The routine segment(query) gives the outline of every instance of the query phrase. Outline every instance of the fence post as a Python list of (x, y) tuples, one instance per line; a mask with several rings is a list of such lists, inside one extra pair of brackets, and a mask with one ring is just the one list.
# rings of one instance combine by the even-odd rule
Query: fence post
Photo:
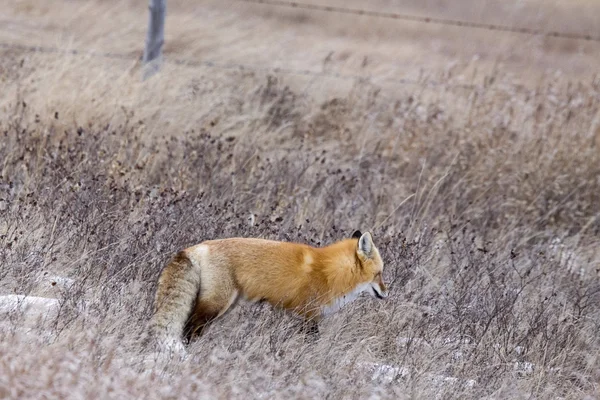
[(144, 80), (155, 74), (160, 68), (162, 46), (164, 42), (164, 32), (166, 8), (166, 0), (149, 0), (149, 21), (147, 33), (143, 60), (144, 66)]

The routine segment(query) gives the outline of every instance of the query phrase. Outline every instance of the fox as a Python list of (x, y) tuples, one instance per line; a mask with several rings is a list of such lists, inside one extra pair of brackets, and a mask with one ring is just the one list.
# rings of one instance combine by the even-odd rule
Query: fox
[(184, 341), (199, 336), (209, 323), (224, 315), (241, 297), (250, 302), (267, 302), (274, 306), (290, 311), (313, 325), (317, 334), (319, 321), (356, 299), (360, 293), (367, 292), (377, 299), (385, 299), (389, 293), (383, 278), (383, 261), (370, 233), (357, 231), (352, 236), (324, 247), (315, 247), (305, 244), (253, 238), (232, 238), (208, 240), (179, 251), (162, 270), (159, 277), (154, 302), (151, 323), (154, 335), (163, 343), (184, 351)]

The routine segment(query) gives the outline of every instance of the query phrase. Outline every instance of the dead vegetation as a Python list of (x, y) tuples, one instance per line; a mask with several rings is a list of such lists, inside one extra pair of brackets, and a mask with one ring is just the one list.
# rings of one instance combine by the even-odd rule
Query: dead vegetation
[[(500, 71), (475, 88), (378, 85), (363, 80), (323, 95), (328, 79), (166, 64), (158, 79), (140, 83), (136, 62), (30, 53), (0, 49), (4, 90), (0, 108), (0, 295), (17, 295), (0, 307), (0, 397), (22, 398), (59, 397), (170, 398), (186, 397), (349, 398), (590, 398), (600, 395), (600, 256), (598, 252), (600, 217), (600, 82), (545, 77), (532, 89), (514, 85)], [(391, 294), (385, 303), (364, 297), (323, 322), (318, 342), (306, 343), (294, 317), (266, 306), (241, 304), (189, 346), (191, 357), (184, 361), (153, 360), (156, 355), (141, 345), (159, 270), (175, 250), (213, 237), (254, 236), (322, 245), (346, 236), (356, 229), (371, 230), (384, 258)], [(43, 298), (56, 299), (44, 314)]]

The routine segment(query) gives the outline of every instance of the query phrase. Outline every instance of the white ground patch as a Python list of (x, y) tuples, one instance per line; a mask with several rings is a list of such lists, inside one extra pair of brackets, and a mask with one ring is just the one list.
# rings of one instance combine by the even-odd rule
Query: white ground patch
[(16, 326), (8, 320), (0, 321), (0, 341), (5, 340), (13, 336), (18, 336), (22, 342), (23, 341), (37, 345), (46, 344), (56, 339), (57, 333), (51, 329), (45, 328), (42, 326), (28, 327), (20, 326)]
[(76, 280), (56, 275), (50, 275), (47, 270), (39, 275), (39, 276), (36, 280), (38, 285), (31, 294), (35, 294), (36, 296), (52, 298), (58, 297), (59, 294), (67, 291), (74, 287)]
[(373, 363), (360, 363), (360, 369), (371, 374), (371, 381), (378, 381), (384, 383), (390, 383), (397, 379), (401, 378), (405, 378), (410, 376), (410, 369), (403, 367), (397, 367), (385, 364)]
[(514, 363), (514, 371), (519, 374), (522, 375), (529, 375), (533, 373), (535, 368), (534, 364), (530, 362), (521, 362), (517, 361), (515, 362)]
[(58, 299), (34, 296), (14, 295), (5, 295), (0, 297), (0, 335), (15, 333), (17, 328), (19, 335), (30, 337), (41, 336), (45, 338), (49, 336), (45, 331), (48, 327), (47, 325), (56, 319), (59, 313), (60, 305)]
[(579, 241), (576, 239), (565, 240), (557, 237), (552, 240), (550, 247), (550, 256), (559, 263), (560, 266), (567, 269), (571, 273), (579, 276), (581, 280), (592, 279), (600, 276), (600, 251), (597, 249), (591, 249), (582, 253), (574, 249), (578, 249)]
[(4, 296), (0, 296), (0, 314), (9, 313), (14, 313), (27, 314), (28, 317), (33, 318), (37, 318), (41, 317), (46, 318), (52, 318), (57, 316), (60, 307), (58, 299), (20, 295), (6, 295)]
[[(364, 363), (359, 364), (359, 369), (370, 374), (371, 374), (370, 380), (388, 384), (400, 379), (410, 379), (413, 374), (418, 375), (417, 371), (412, 371), (408, 368), (399, 366), (394, 366), (385, 364), (364, 362)], [(460, 379), (455, 377), (436, 374), (426, 374), (423, 376), (436, 386), (443, 386), (464, 385), (469, 388), (473, 388), (477, 384), (475, 380), (471, 379)]]
[(48, 276), (44, 277), (43, 282), (49, 285), (58, 289), (67, 290), (71, 288), (74, 284), (75, 280), (72, 279), (59, 276)]

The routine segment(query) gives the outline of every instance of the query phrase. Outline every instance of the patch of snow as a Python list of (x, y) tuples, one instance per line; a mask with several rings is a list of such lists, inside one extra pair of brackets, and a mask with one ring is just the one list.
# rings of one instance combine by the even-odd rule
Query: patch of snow
[(447, 345), (470, 344), (472, 340), (468, 337), (448, 337), (443, 340), (443, 345)]
[(447, 385), (451, 386), (463, 384), (468, 388), (472, 388), (476, 385), (476, 381), (472, 379), (465, 380), (454, 377), (447, 376), (441, 375), (431, 375), (430, 378), (433, 383), (437, 385)]
[(4, 296), (0, 296), (0, 313), (9, 313), (16, 312), (25, 314), (29, 317), (43, 317), (52, 318), (57, 316), (60, 307), (58, 299), (20, 295), (6, 295)]
[(28, 327), (18, 326), (16, 327), (9, 322), (5, 321), (0, 322), (0, 333), (5, 337), (10, 337), (13, 335), (18, 336), (21, 338), (26, 338), (34, 342), (36, 341), (38, 342), (47, 343), (56, 337), (56, 334), (50, 330), (40, 328), (39, 326), (33, 327)]
[(396, 340), (399, 345), (403, 347), (410, 345), (427, 345), (428, 347), (441, 346), (455, 346), (468, 345), (472, 343), (472, 339), (469, 337), (449, 337), (442, 339), (434, 339), (433, 341), (429, 342), (424, 339), (416, 337), (405, 337), (399, 336)]
[(574, 250), (577, 246), (577, 241), (567, 241), (567, 243), (563, 242), (560, 238), (556, 237), (551, 242), (549, 247), (551, 259), (556, 260), (560, 266), (566, 269), (571, 273), (578, 276), (582, 280), (590, 277), (593, 272), (592, 264), (600, 262), (597, 251), (594, 250), (581, 253)]
[(533, 373), (535, 366), (533, 363), (529, 362), (518, 362), (518, 361), (514, 363), (514, 371), (520, 374), (528, 375)]
[(46, 276), (43, 281), (51, 286), (65, 290), (69, 289), (74, 285), (75, 281), (74, 279), (67, 278), (59, 276)]
[[(364, 371), (371, 374), (371, 380), (383, 383), (391, 383), (400, 378), (405, 379), (411, 379), (411, 371), (405, 367), (376, 363), (360, 363), (359, 368)], [(426, 374), (423, 376), (434, 384), (439, 386), (450, 385), (463, 385), (469, 388), (473, 388), (477, 384), (475, 380), (471, 379), (460, 379), (455, 377), (433, 374)]]
[(360, 368), (372, 374), (370, 379), (373, 381), (378, 381), (384, 383), (390, 383), (399, 378), (405, 378), (410, 376), (410, 372), (408, 368), (402, 367), (397, 367), (385, 364), (373, 363), (361, 363)]

